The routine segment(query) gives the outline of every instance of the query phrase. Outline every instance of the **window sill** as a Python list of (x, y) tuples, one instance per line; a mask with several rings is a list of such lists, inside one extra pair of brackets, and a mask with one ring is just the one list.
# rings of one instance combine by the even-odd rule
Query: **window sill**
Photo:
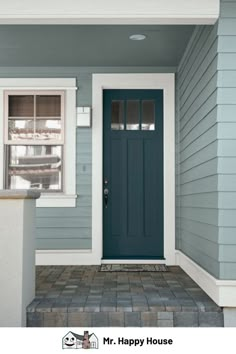
[(41, 194), (40, 198), (36, 200), (36, 207), (51, 207), (55, 208), (60, 207), (76, 207), (76, 201), (77, 195), (59, 194)]

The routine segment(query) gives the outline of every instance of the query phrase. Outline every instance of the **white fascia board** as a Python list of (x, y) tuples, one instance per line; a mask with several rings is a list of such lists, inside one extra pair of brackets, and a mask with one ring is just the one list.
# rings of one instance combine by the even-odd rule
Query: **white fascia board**
[(89, 1), (77, 0), (58, 1), (56, 0), (42, 0), (39, 2), (34, 2), (30, 0), (21, 0), (19, 8), (19, 0), (9, 0), (1, 4), (0, 24), (97, 24), (214, 24), (219, 16), (219, 12), (220, 0), (167, 0), (131, 0), (127, 2), (126, 0), (115, 1), (105, 0)]

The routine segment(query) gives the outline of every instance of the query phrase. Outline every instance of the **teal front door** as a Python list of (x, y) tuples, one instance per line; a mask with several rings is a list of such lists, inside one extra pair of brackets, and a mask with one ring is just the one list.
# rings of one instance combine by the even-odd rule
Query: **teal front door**
[(104, 90), (103, 103), (104, 120), (103, 145), (103, 259), (163, 259), (163, 90)]

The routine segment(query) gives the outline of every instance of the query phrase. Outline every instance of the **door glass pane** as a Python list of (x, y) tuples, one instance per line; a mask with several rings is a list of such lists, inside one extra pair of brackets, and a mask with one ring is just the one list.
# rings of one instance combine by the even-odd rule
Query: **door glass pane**
[(129, 130), (139, 130), (139, 119), (140, 115), (139, 108), (139, 100), (127, 100), (126, 117), (126, 129)]
[(122, 101), (116, 100), (112, 101), (112, 105), (111, 124), (111, 129), (114, 130), (124, 130), (124, 101)]
[(142, 103), (142, 130), (155, 130), (155, 101), (153, 100), (143, 100)]
[(11, 140), (34, 139), (34, 122), (33, 120), (13, 119), (9, 119), (8, 124), (8, 139)]
[(52, 117), (57, 118), (61, 116), (61, 96), (59, 95), (37, 95), (36, 98), (36, 116), (39, 117)]
[(12, 189), (31, 189), (59, 191), (62, 190), (62, 146), (54, 146), (50, 145), (30, 146), (19, 145), (17, 146), (12, 145), (8, 147), (8, 165), (7, 188)]
[(52, 120), (46, 119), (36, 119), (36, 128), (35, 139), (46, 140), (60, 140), (61, 138), (61, 120), (57, 120), (53, 119)]
[(8, 99), (9, 111), (9, 117), (33, 117), (34, 115), (34, 96), (32, 95), (9, 95)]

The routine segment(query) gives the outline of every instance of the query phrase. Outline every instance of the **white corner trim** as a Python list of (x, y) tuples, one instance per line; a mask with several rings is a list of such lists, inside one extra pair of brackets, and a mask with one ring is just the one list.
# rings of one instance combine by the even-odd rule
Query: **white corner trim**
[(218, 305), (222, 307), (236, 307), (236, 280), (219, 280), (214, 277), (210, 274), (179, 250), (176, 250), (176, 265), (178, 265), (199, 285), (216, 303)]
[(94, 261), (101, 264), (103, 244), (103, 225), (102, 218), (103, 212), (102, 208), (103, 204), (102, 184), (103, 164), (103, 89), (162, 89), (164, 92), (164, 113), (163, 117), (164, 155), (164, 246), (164, 255), (166, 264), (172, 265), (175, 264), (175, 107), (174, 84), (174, 74), (160, 74), (152, 73), (150, 74), (93, 74), (93, 116), (92, 139), (92, 216), (92, 253)]
[(73, 195), (57, 194), (46, 195), (42, 194), (39, 199), (36, 200), (36, 207), (75, 207), (76, 205), (76, 201), (77, 195)]

